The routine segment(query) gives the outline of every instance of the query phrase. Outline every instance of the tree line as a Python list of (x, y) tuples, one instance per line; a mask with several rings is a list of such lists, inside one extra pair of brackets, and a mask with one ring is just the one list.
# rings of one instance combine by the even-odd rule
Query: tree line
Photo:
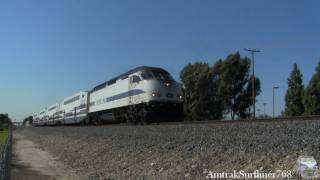
[(196, 63), (186, 65), (183, 69), (180, 74), (181, 81), (183, 85), (184, 103), (185, 116), (187, 120), (218, 120), (229, 116), (233, 119), (242, 119), (251, 117), (253, 101), (252, 92), (253, 90), (256, 97), (261, 93), (261, 86), (259, 78), (255, 77), (255, 90), (252, 86), (253, 77), (250, 73), (251, 60), (246, 57), (241, 57), (240, 52), (229, 54), (225, 59), (218, 59), (211, 67), (208, 63), (202, 62), (194, 62)]
[(288, 89), (286, 93), (285, 100), (285, 109), (283, 113), (284, 116), (291, 116), (314, 115), (320, 115), (320, 61), (315, 70), (315, 72), (310, 81), (308, 85), (304, 88), (303, 80), (303, 76), (297, 64), (294, 64), (293, 69), (288, 80)]
[(11, 123), (11, 121), (8, 115), (9, 114), (0, 114), (0, 130), (7, 129), (9, 124)]
[[(251, 61), (248, 57), (241, 57), (240, 52), (229, 54), (225, 59), (219, 59), (212, 66), (205, 62), (200, 62), (190, 63), (183, 68), (180, 74), (180, 78), (183, 85), (185, 120), (219, 120), (224, 118), (239, 119), (251, 118), (252, 114), (253, 99), (252, 98), (252, 76), (250, 71)], [(281, 115), (286, 116), (320, 115), (320, 62), (319, 62), (311, 79), (308, 85), (305, 88), (303, 81), (303, 76), (297, 64), (293, 64), (293, 69), (288, 79), (288, 88), (285, 97), (285, 108)], [(261, 83), (258, 77), (255, 77), (255, 87), (254, 92), (257, 97), (261, 92)]]

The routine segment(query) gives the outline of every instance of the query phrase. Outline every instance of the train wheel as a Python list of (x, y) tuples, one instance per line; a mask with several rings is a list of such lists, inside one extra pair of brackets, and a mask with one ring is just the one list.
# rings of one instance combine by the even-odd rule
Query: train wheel
[(92, 119), (92, 123), (95, 125), (100, 125), (101, 121), (100, 123), (100, 115), (99, 114), (95, 114)]
[(148, 111), (146, 107), (144, 105), (141, 109), (140, 113), (141, 115), (141, 120), (143, 124), (148, 125), (150, 124), (148, 113)]
[(88, 116), (87, 118), (86, 118), (82, 121), (82, 125), (89, 125), (90, 124), (90, 120)]
[(121, 123), (126, 123), (127, 119), (126, 121), (126, 112), (124, 108), (123, 108), (119, 110), (120, 115), (119, 115), (121, 119)]
[(132, 109), (132, 116), (134, 124), (135, 125), (141, 124), (140, 120), (139, 119), (139, 113), (138, 106), (133, 106)]

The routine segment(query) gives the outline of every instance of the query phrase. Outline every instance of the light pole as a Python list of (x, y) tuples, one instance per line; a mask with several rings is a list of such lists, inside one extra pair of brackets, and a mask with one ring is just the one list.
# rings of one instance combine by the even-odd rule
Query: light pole
[(280, 87), (275, 86), (274, 88), (273, 86), (273, 119), (275, 116), (275, 90), (279, 88)]
[(253, 76), (252, 81), (252, 91), (253, 107), (253, 117), (255, 120), (255, 73), (254, 69), (255, 71), (254, 64), (254, 53), (259, 52), (261, 51), (256, 49), (245, 48), (244, 50), (250, 52), (251, 52), (252, 58), (252, 72)]
[(266, 116), (266, 107), (267, 103), (263, 103), (264, 109), (264, 116)]

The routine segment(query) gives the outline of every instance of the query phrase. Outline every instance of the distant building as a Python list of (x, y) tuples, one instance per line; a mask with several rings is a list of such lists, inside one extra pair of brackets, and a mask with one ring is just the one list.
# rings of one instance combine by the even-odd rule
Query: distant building
[(13, 122), (13, 125), (16, 126), (22, 126), (23, 124), (23, 122)]
[(33, 119), (32, 116), (28, 116), (30, 117), (25, 118), (23, 121), (22, 125), (25, 126), (31, 126), (32, 124)]
[(30, 121), (26, 121), (24, 125), (25, 126), (30, 126), (31, 124), (31, 122)]

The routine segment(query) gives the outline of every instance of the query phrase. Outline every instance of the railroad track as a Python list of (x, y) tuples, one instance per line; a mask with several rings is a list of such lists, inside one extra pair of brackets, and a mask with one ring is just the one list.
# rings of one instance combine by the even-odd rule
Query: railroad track
[(169, 125), (188, 124), (222, 124), (241, 123), (261, 123), (266, 122), (275, 123), (279, 122), (298, 121), (303, 121), (320, 120), (320, 115), (316, 115), (314, 116), (305, 116), (287, 117), (268, 118), (244, 119), (236, 120), (227, 119), (229, 120), (215, 120), (197, 121), (190, 121), (172, 122), (164, 122), (160, 124), (164, 125)]
[[(159, 125), (186, 125), (191, 124), (189, 125), (196, 124), (227, 124), (246, 123), (276, 123), (281, 122), (300, 121), (309, 121), (320, 120), (320, 115), (315, 115), (317, 116), (305, 116), (287, 117), (267, 118), (246, 119), (234, 120), (229, 119), (227, 120), (215, 120), (195, 121), (180, 121), (166, 122), (162, 122), (158, 124)], [(87, 125), (88, 127), (101, 126), (134, 126), (134, 124), (132, 123), (122, 123), (120, 124), (113, 124), (93, 125)], [(69, 126), (84, 126), (82, 125), (66, 125)], [(158, 125), (156, 123), (155, 123), (150, 124), (152, 125)], [(139, 126), (141, 125), (136, 125)]]

